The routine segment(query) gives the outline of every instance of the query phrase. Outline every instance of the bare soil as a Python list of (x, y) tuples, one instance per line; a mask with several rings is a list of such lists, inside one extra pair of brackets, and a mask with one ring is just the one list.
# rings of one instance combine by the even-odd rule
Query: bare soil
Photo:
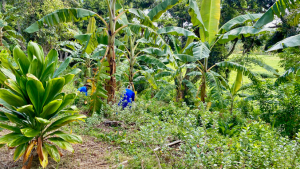
[[(63, 154), (59, 163), (56, 163), (53, 159), (49, 157), (49, 162), (47, 168), (50, 169), (57, 169), (55, 168), (64, 169), (95, 169), (110, 168), (112, 165), (109, 159), (110, 154), (116, 149), (110, 145), (106, 143), (97, 141), (95, 138), (87, 136), (82, 136), (83, 140), (83, 144), (73, 144), (74, 151), (76, 152), (72, 153), (64, 150), (60, 150)], [(22, 169), (22, 162), (23, 158), (21, 157), (18, 161), (14, 162), (13, 159), (14, 149), (8, 149), (8, 147), (4, 147), (0, 149), (0, 169)], [(37, 155), (32, 162), (32, 169), (41, 168), (39, 163)], [(9, 133), (5, 130), (0, 132), (0, 136)]]

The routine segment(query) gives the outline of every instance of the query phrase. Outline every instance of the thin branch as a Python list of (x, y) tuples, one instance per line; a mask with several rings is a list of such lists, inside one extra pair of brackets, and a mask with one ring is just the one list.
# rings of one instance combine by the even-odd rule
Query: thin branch
[(105, 59), (110, 47), (108, 45), (105, 53), (103, 56), (103, 57), (100, 62), (102, 63), (104, 59), (104, 57)]
[(234, 42), (233, 46), (230, 51), (225, 57), (226, 58), (230, 56), (234, 51), (237, 43), (238, 42), (238, 38), (236, 38)]
[[(154, 153), (157, 159), (159, 168), (162, 169), (159, 158), (154, 150), (152, 150)], [(149, 148), (152, 149), (150, 146), (149, 144)]]
[(115, 22), (126, 12), (128, 11), (126, 10), (122, 12), (115, 18)]
[(137, 53), (134, 57), (135, 58), (141, 53), (143, 53), (141, 51)]
[(124, 54), (128, 60), (130, 63), (130, 61), (129, 57), (125, 54)]
[(202, 67), (204, 70), (204, 66), (198, 59), (198, 62)]
[(138, 41), (137, 43), (134, 47), (133, 50), (134, 52), (137, 47), (139, 43)]
[(107, 23), (100, 15), (96, 14), (96, 15), (106, 26), (108, 30), (109, 28), (109, 27)]
[(133, 75), (133, 78), (135, 74), (141, 71), (142, 70), (140, 70), (136, 71)]
[(217, 65), (215, 63), (214, 65), (210, 67), (207, 71), (208, 72), (214, 67)]
[(125, 25), (119, 28), (113, 33), (112, 37), (114, 38), (119, 31), (128, 26), (129, 25)]

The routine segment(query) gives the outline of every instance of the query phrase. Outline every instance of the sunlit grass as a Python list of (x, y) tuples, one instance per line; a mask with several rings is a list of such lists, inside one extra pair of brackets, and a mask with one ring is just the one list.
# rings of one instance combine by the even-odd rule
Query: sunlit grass
[[(280, 58), (278, 56), (274, 55), (254, 55), (256, 56), (260, 59), (261, 59), (268, 65), (272, 67), (276, 70), (276, 68), (281, 75), (284, 71), (284, 69), (283, 68), (279, 66)], [(257, 65), (251, 64), (250, 66), (246, 66), (248, 69), (255, 73), (261, 74), (262, 73), (272, 74), (263, 68)], [(230, 74), (229, 78), (229, 82), (231, 85), (235, 81), (236, 75), (236, 71), (232, 71)], [(246, 84), (251, 82), (251, 80), (249, 78), (245, 77), (243, 79), (243, 84)], [(230, 58), (231, 58), (237, 55), (232, 55)]]

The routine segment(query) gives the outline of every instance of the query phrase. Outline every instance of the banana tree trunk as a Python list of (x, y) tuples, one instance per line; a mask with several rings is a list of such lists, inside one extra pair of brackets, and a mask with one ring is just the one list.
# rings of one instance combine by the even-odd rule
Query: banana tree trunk
[(110, 14), (109, 21), (108, 40), (108, 46), (109, 48), (107, 56), (107, 60), (109, 64), (110, 69), (108, 73), (109, 73), (111, 78), (108, 80), (106, 85), (105, 88), (108, 92), (108, 96), (107, 101), (110, 102), (115, 103), (115, 97), (114, 99), (116, 87), (116, 79), (114, 76), (114, 75), (116, 71), (115, 51), (114, 47), (115, 43), (115, 34), (114, 36), (115, 30), (115, 8), (116, 0), (111, 0), (110, 3)]
[(134, 83), (133, 84), (134, 68), (135, 56), (134, 43), (131, 37), (129, 37), (130, 45), (130, 51), (131, 53), (129, 57), (130, 57), (129, 60), (129, 66), (130, 64), (129, 73), (129, 83), (132, 87), (134, 92), (135, 92)]
[(206, 93), (206, 74), (207, 70), (208, 60), (209, 59), (205, 58), (204, 63), (204, 67), (201, 83), (201, 89), (200, 96), (202, 97), (200, 97), (202, 102), (205, 103)]

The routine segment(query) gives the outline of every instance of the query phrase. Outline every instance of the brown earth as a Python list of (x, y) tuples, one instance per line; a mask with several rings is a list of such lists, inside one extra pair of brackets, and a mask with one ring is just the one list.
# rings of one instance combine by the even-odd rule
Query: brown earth
[[(95, 169), (110, 168), (115, 165), (109, 159), (111, 154), (116, 148), (106, 143), (97, 141), (95, 138), (88, 136), (82, 136), (83, 140), (83, 144), (79, 144), (73, 145), (75, 152), (73, 153), (64, 150), (60, 150), (63, 154), (59, 163), (56, 163), (49, 155), (49, 161), (47, 169), (57, 169), (55, 168), (64, 169)], [(18, 161), (14, 162), (13, 159), (14, 149), (9, 149), (6, 147), (2, 147), (0, 150), (0, 169), (22, 169), (22, 156)], [(41, 168), (39, 164), (38, 157), (36, 154), (32, 163), (32, 169)], [(9, 133), (5, 130), (0, 132), (0, 136)]]

